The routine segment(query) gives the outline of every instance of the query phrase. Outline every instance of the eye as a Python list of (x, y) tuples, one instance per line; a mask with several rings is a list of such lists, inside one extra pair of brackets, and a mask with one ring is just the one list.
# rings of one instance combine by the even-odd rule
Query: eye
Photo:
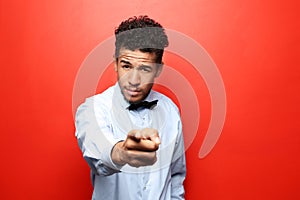
[(121, 67), (125, 70), (129, 70), (131, 67), (132, 66), (126, 65), (122, 65)]
[(147, 73), (152, 71), (152, 68), (148, 66), (141, 66), (140, 69), (142, 72), (147, 72)]

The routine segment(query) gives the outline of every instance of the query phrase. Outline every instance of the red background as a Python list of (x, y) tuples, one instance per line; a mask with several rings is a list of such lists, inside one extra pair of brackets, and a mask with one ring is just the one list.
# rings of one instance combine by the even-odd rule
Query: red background
[(225, 125), (219, 141), (211, 153), (203, 159), (198, 159), (198, 152), (209, 123), (210, 107), (208, 92), (200, 76), (195, 75), (184, 61), (175, 62), (171, 55), (167, 55), (165, 62), (172, 66), (182, 65), (182, 73), (189, 76), (201, 105), (201, 121), (197, 137), (187, 151), (188, 174), (185, 185), (187, 200), (260, 199), (300, 199), (300, 166), (299, 153), (300, 149), (299, 102), (300, 78), (299, 1), (295, 0), (278, 1), (238, 0), (189, 0), (143, 1), (139, 0), (125, 1), (103, 1), (57, 0), (49, 1), (31, 0), (25, 1), (16, 0), (12, 1), (1, 1), (0, 5), (1, 83), (0, 87), (1, 95), (0, 115), (1, 127), (1, 158), (0, 199), (90, 199), (92, 190), (90, 183), (88, 166), (82, 158), (75, 139), (72, 112), (72, 91), (77, 71), (84, 59), (95, 46), (113, 34), (113, 30), (122, 20), (134, 15), (146, 14), (162, 23), (166, 28), (179, 31), (194, 39), (205, 48), (217, 65), (223, 78), (227, 96), (227, 113)]

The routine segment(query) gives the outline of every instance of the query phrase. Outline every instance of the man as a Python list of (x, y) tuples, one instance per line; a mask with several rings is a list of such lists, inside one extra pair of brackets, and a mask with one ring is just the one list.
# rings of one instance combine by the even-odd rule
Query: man
[(109, 88), (102, 93), (87, 99), (78, 109), (76, 115), (76, 136), (84, 157), (91, 169), (91, 176), (94, 189), (92, 199), (99, 200), (157, 200), (184, 199), (184, 192), (183, 183), (186, 171), (184, 149), (180, 116), (177, 107), (169, 98), (151, 89), (154, 81), (160, 74), (162, 70), (162, 58), (164, 49), (168, 44), (168, 39), (161, 25), (146, 16), (132, 17), (121, 23), (115, 31), (116, 38), (115, 47), (115, 69), (119, 81), (113, 86)]

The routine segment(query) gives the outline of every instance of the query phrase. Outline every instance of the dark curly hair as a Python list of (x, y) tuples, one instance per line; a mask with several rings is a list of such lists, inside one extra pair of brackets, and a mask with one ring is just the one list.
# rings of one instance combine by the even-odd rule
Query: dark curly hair
[(116, 41), (115, 42), (115, 56), (117, 60), (119, 52), (122, 47), (133, 51), (137, 49), (143, 52), (155, 53), (156, 57), (156, 62), (161, 64), (164, 48), (168, 46), (168, 38), (165, 32), (163, 27), (157, 22), (145, 15), (146, 16), (141, 16), (137, 17), (135, 16), (128, 19), (122, 22), (115, 30)]

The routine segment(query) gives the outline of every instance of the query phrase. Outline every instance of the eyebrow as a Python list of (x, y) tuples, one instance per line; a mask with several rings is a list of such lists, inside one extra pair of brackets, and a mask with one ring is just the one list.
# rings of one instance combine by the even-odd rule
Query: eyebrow
[(129, 61), (121, 60), (120, 63), (124, 63), (130, 65), (132, 65)]
[[(148, 65), (142, 64), (141, 65), (137, 67), (142, 68), (147, 68), (152, 69), (152, 67)], [(120, 60), (120, 63), (123, 63), (129, 65), (133, 65), (128, 61), (124, 60)]]

